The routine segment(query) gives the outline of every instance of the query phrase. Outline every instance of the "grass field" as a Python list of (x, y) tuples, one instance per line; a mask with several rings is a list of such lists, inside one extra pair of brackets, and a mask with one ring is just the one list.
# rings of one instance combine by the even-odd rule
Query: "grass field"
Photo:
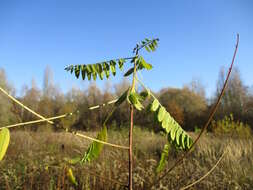
[[(11, 134), (11, 142), (5, 158), (0, 164), (0, 189), (43, 189), (48, 190), (59, 189), (124, 189), (124, 187), (113, 182), (113, 179), (117, 180), (124, 184), (127, 184), (128, 172), (128, 155), (126, 151), (118, 150), (105, 146), (102, 154), (98, 160), (89, 164), (71, 166), (65, 159), (72, 158), (85, 151), (90, 142), (70, 134), (45, 132), (39, 133), (20, 131), (13, 131)], [(179, 189), (204, 175), (216, 162), (222, 154), (226, 146), (227, 151), (222, 161), (210, 175), (191, 189), (253, 189), (253, 139), (226, 138), (216, 137), (210, 134), (205, 135), (191, 154), (190, 157), (174, 170), (153, 189)], [(136, 128), (134, 132), (134, 189), (148, 189), (149, 185), (156, 178), (155, 169), (160, 154), (166, 139), (162, 135), (156, 134)], [(127, 131), (109, 131), (110, 142), (123, 145), (127, 145)], [(71, 183), (67, 175), (67, 169), (71, 167), (78, 183), (77, 187)], [(181, 153), (172, 148), (168, 166), (172, 165), (176, 159)], [(89, 132), (88, 135), (95, 136), (95, 132)], [(196, 138), (196, 133), (191, 135)]]

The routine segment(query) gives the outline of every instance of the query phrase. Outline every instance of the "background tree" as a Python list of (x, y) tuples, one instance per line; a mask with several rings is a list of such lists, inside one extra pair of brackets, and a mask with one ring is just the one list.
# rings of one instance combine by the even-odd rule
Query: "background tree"
[[(159, 98), (160, 100), (163, 105), (167, 105), (167, 109), (172, 111), (172, 114), (174, 111), (174, 113), (178, 120), (178, 122), (183, 122), (183, 127), (188, 130), (193, 130), (194, 126), (197, 125), (201, 125), (202, 123), (202, 114), (207, 108), (207, 103), (205, 98), (201, 95), (197, 94), (185, 86), (183, 89), (179, 89), (173, 88), (162, 89), (160, 92)], [(177, 108), (173, 111), (173, 106)]]
[[(218, 118), (222, 118), (226, 115), (228, 115), (232, 113), (235, 119), (237, 120), (245, 117), (243, 113), (244, 107), (246, 104), (248, 91), (246, 86), (244, 85), (238, 68), (236, 68), (232, 71), (230, 80), (228, 82), (227, 88), (217, 113), (218, 117)], [(223, 84), (224, 84), (225, 76), (224, 70), (225, 69), (221, 68), (218, 79), (217, 86), (217, 90), (215, 99), (217, 99), (217, 94), (219, 94)]]
[[(14, 114), (14, 109), (13, 102), (10, 101), (5, 95), (1, 94), (0, 95), (0, 124), (3, 126), (8, 124), (15, 123), (18, 119), (17, 115)], [(4, 69), (1, 69), (0, 67), (0, 87), (4, 88), (7, 92), (13, 95), (15, 94), (15, 91), (11, 84), (7, 81), (6, 73), (5, 73)]]

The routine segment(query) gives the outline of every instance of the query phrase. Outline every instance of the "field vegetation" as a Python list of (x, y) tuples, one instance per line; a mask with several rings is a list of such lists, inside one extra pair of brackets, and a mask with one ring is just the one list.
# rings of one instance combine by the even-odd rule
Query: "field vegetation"
[[(90, 143), (71, 134), (54, 132), (42, 132), (42, 133), (23, 131), (16, 131), (12, 133), (12, 140), (5, 159), (0, 164), (0, 189), (51, 189), (124, 189), (124, 187), (113, 182), (113, 178), (119, 181), (123, 184), (127, 184), (128, 172), (128, 157), (126, 152), (120, 150), (116, 150), (106, 146), (102, 154), (96, 162), (86, 165), (78, 165), (72, 166), (67, 160), (83, 151)], [(191, 189), (253, 189), (253, 138), (225, 137), (216, 136), (211, 133), (206, 133), (188, 159), (186, 160), (155, 187), (152, 189), (179, 189), (204, 175), (217, 161), (223, 152), (226, 150), (225, 156), (215, 170), (204, 180)], [(136, 127), (134, 131), (134, 189), (147, 189), (149, 185), (156, 178), (155, 171), (159, 156), (166, 140), (162, 134), (159, 134)], [(128, 130), (120, 130), (115, 130), (109, 129), (110, 141), (127, 145)], [(172, 165), (181, 152), (171, 147), (168, 165)], [(72, 167), (73, 173), (78, 184), (76, 187), (69, 179), (67, 168)], [(95, 136), (95, 132), (87, 132), (91, 136)], [(191, 133), (192, 137), (196, 137), (196, 133)], [(103, 176), (105, 179), (98, 177)]]

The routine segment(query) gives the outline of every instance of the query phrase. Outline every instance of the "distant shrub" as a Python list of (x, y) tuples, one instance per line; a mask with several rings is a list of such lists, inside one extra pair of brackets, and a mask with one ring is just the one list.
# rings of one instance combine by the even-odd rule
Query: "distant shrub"
[(241, 137), (247, 137), (247, 138), (251, 136), (252, 132), (249, 125), (244, 123), (240, 121), (235, 121), (232, 113), (228, 116), (225, 116), (222, 120), (218, 120), (218, 121), (213, 120), (211, 124), (211, 131), (218, 135), (235, 135)]

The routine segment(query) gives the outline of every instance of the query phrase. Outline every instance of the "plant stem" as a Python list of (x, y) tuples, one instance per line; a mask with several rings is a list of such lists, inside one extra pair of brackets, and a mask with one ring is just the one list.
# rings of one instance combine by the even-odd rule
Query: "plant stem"
[[(132, 104), (130, 107), (130, 120), (131, 120), (129, 132), (129, 178), (128, 189), (131, 190), (133, 189), (133, 182), (132, 178), (133, 174), (133, 160), (132, 156), (133, 156), (132, 152), (132, 148), (133, 132), (134, 123), (133, 119), (134, 111), (134, 107)], [(131, 92), (135, 92), (135, 88), (136, 82), (135, 84), (137, 68), (136, 61), (134, 61), (134, 68), (133, 77), (132, 81)], [(137, 49), (136, 53), (136, 57), (138, 57), (138, 49)], [(137, 47), (138, 48), (138, 44)]]
[(132, 104), (131, 106), (131, 111), (130, 115), (131, 119), (131, 123), (129, 133), (129, 180), (128, 189), (131, 190), (132, 190), (132, 185), (133, 187), (132, 180), (133, 166), (132, 151), (132, 147), (133, 131), (133, 117), (134, 109)]

